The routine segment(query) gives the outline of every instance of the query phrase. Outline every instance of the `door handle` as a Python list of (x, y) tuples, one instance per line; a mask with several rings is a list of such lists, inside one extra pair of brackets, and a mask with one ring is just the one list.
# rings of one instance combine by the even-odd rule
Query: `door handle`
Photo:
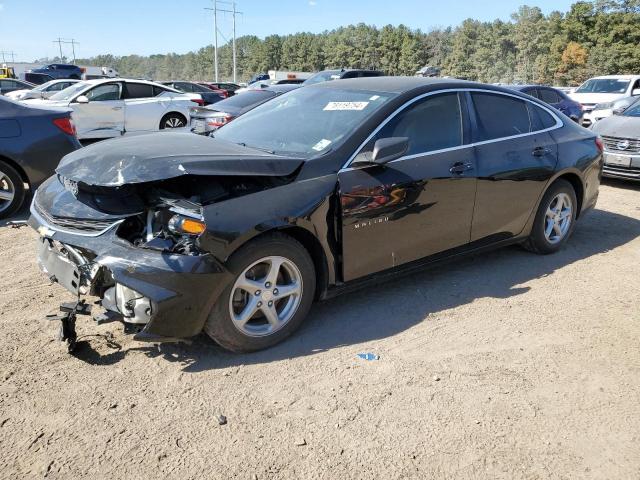
[(455, 162), (451, 167), (449, 171), (453, 174), (460, 175), (461, 175), (466, 171), (473, 169), (473, 163)]
[(541, 157), (549, 154), (552, 152), (548, 149), (543, 147), (537, 147), (532, 151), (532, 155), (536, 157)]
[(112, 110), (116, 111), (118, 110), (120, 110), (124, 107), (119, 106), (117, 107), (112, 107)]

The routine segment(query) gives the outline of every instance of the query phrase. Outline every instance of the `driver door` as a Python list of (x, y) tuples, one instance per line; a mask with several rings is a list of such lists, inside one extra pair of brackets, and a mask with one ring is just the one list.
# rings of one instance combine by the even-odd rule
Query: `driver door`
[(77, 135), (79, 139), (98, 139), (119, 137), (123, 134), (125, 126), (125, 103), (122, 97), (122, 86), (120, 82), (115, 82), (98, 85), (82, 94), (87, 97), (89, 103), (78, 103), (78, 96), (69, 104), (73, 111), (72, 116), (77, 128)]
[(403, 110), (384, 125), (360, 151), (355, 159), (370, 156), (375, 142), (380, 138), (405, 137), (409, 138), (409, 149), (403, 157), (383, 165), (365, 163), (342, 170), (339, 174), (339, 187), (342, 220), (343, 280), (348, 281), (464, 245), (469, 244), (477, 180), (475, 174), (475, 158), (473, 149), (468, 143), (467, 118), (461, 93), (454, 92), (433, 95), (417, 101)]

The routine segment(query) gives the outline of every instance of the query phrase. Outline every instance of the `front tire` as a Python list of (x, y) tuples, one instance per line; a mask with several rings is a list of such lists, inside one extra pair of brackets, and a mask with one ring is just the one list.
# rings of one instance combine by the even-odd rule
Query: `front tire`
[(0, 219), (9, 217), (20, 209), (24, 201), (26, 194), (23, 181), (18, 172), (9, 164), (0, 161)]
[(530, 236), (524, 244), (525, 248), (537, 254), (550, 254), (559, 251), (568, 240), (575, 226), (578, 202), (574, 188), (569, 182), (563, 179), (559, 179), (552, 184), (543, 197), (535, 217), (534, 224)]
[(313, 261), (304, 247), (294, 239), (281, 233), (272, 233), (251, 242), (240, 248), (227, 262), (228, 269), (234, 276), (234, 281), (223, 291), (208, 317), (204, 330), (213, 340), (226, 349), (236, 352), (252, 352), (273, 346), (291, 335), (302, 323), (308, 314), (315, 295), (316, 279)]
[(159, 127), (160, 130), (178, 128), (182, 128), (187, 126), (187, 121), (185, 117), (181, 114), (173, 112), (165, 115), (161, 120)]

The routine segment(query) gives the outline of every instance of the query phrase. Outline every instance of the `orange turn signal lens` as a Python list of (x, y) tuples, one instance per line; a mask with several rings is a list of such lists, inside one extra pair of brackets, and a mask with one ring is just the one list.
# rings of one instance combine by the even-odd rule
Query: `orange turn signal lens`
[(206, 228), (206, 224), (202, 221), (190, 218), (183, 217), (176, 215), (170, 219), (169, 224), (169, 229), (176, 233), (191, 235), (200, 235), (205, 232)]

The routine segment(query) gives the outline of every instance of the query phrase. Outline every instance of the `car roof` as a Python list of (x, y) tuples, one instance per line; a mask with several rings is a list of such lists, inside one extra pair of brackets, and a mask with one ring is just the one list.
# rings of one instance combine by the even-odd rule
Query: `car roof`
[(640, 74), (638, 75), (634, 75), (629, 74), (625, 75), (608, 75), (592, 77), (587, 80), (594, 79), (624, 79), (629, 80), (637, 78), (640, 78)]
[(420, 88), (432, 87), (432, 89), (445, 88), (475, 88), (492, 89), (498, 91), (504, 91), (504, 88), (473, 82), (448, 78), (434, 78), (399, 76), (381, 76), (377, 77), (366, 77), (350, 79), (341, 79), (338, 81), (324, 82), (311, 85), (304, 88), (320, 88), (360, 90), (402, 94)]
[(142, 83), (152, 85), (160, 85), (156, 82), (139, 79), (129, 78), (117, 77), (112, 78), (103, 78), (87, 80), (83, 82), (92, 85), (96, 85), (104, 83), (107, 83), (115, 81), (120, 81), (131, 82)]

